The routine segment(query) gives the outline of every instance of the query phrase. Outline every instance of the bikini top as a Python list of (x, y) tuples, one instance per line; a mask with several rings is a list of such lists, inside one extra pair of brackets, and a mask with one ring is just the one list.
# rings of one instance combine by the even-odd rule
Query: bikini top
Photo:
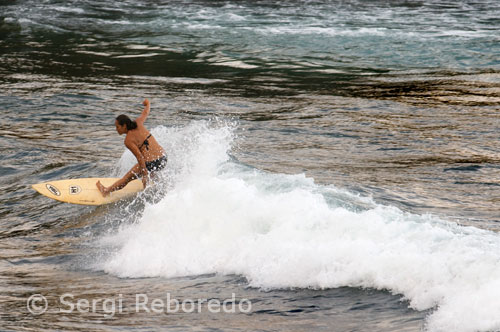
[(149, 150), (149, 144), (148, 140), (152, 135), (153, 134), (149, 134), (139, 148), (139, 150), (144, 146), (146, 146), (146, 150)]

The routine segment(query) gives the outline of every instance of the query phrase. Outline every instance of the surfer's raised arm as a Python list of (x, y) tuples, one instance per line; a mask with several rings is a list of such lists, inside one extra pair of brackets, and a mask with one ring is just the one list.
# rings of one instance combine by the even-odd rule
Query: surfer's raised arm
[(148, 99), (147, 98), (143, 101), (144, 109), (141, 114), (136, 120), (136, 122), (142, 124), (144, 123), (146, 119), (150, 112), (150, 103)]

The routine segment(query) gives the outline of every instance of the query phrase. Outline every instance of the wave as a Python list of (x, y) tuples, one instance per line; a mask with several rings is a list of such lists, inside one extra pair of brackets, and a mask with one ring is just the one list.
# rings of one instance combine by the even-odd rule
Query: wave
[[(426, 326), (429, 331), (483, 331), (500, 329), (500, 236), (493, 232), (446, 222), (434, 216), (409, 214), (394, 207), (377, 204), (370, 199), (330, 186), (321, 186), (305, 176), (268, 173), (243, 165), (230, 156), (231, 146), (235, 144), (234, 125), (218, 124), (211, 122), (195, 122), (183, 128), (156, 127), (152, 132), (169, 153), (169, 168), (164, 185), (169, 187), (168, 193), (156, 203), (147, 203), (136, 222), (122, 226), (118, 232), (100, 239), (100, 245), (116, 248), (98, 266), (106, 272), (121, 277), (170, 277), (209, 274), (237, 274), (246, 277), (250, 286), (268, 289), (358, 287), (379, 289), (402, 295), (415, 310), (434, 309), (428, 317)], [(122, 156), (119, 173), (126, 171), (134, 162), (133, 156), (127, 152)]]

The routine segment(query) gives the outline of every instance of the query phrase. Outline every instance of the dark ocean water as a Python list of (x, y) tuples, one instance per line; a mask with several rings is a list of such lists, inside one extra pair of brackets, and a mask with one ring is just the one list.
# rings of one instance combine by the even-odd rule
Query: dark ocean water
[[(225, 331), (500, 331), (500, 157), (498, 151), (500, 116), (500, 5), (495, 1), (60, 1), (0, 0), (0, 279), (0, 329), (7, 331), (128, 331), (132, 330)], [(153, 108), (146, 124), (169, 154), (169, 166), (156, 188), (127, 201), (99, 208), (63, 204), (41, 196), (30, 188), (30, 184), (56, 179), (123, 175), (135, 162), (114, 129), (114, 117), (121, 113), (138, 116), (145, 97), (150, 98)], [(203, 303), (201, 312), (146, 312), (136, 299), (166, 301), (168, 296), (184, 301), (232, 299), (237, 304), (251, 301), (251, 312), (211, 313)], [(47, 298), (47, 311), (41, 315), (30, 313), (26, 300), (36, 293)], [(80, 299), (81, 310), (67, 310)]]

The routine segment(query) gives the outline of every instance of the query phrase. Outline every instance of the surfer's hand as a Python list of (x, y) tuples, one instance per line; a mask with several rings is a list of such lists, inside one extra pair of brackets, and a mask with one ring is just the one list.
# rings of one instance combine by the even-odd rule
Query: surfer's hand
[(143, 101), (143, 105), (145, 106), (149, 106), (150, 104), (149, 100), (147, 98)]

